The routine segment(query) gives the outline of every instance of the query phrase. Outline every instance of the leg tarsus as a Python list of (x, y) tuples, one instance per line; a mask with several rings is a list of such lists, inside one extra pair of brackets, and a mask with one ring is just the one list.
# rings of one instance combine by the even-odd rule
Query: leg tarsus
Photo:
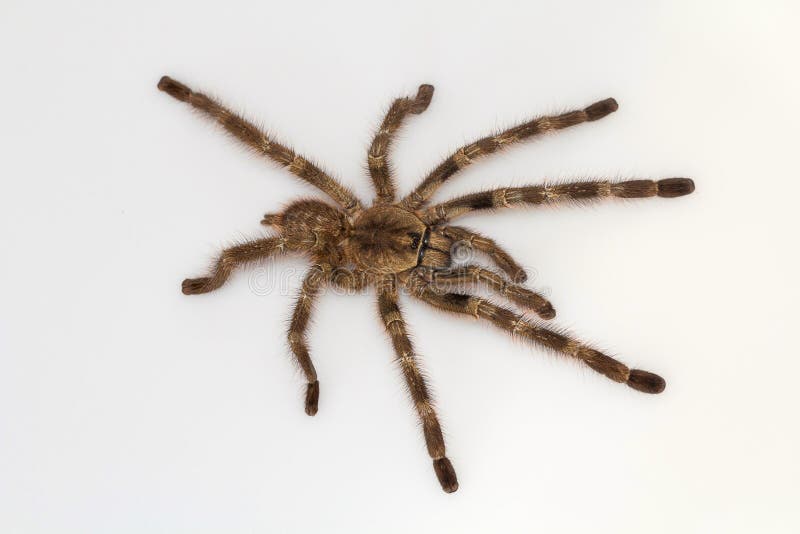
[(595, 103), (589, 106), (584, 110), (587, 116), (587, 121), (593, 121), (598, 120), (618, 110), (618, 104), (614, 98), (609, 98)]
[(645, 393), (656, 394), (663, 392), (666, 386), (665, 380), (660, 376), (650, 372), (637, 369), (632, 369), (627, 380), (627, 385), (632, 388)]
[(544, 303), (541, 307), (535, 310), (538, 316), (543, 319), (548, 320), (553, 320), (556, 316), (556, 312), (554, 308), (550, 302), (543, 299)]
[(414, 114), (419, 114), (425, 111), (431, 102), (434, 91), (434, 86), (429, 84), (423, 84), (419, 86), (417, 95), (409, 111)]
[(510, 300), (517, 304), (532, 309), (541, 319), (550, 320), (555, 318), (556, 312), (552, 304), (546, 299), (540, 295), (521, 286), (517, 285), (511, 285), (506, 293)]
[(315, 416), (318, 410), (319, 394), (319, 380), (308, 384), (307, 387), (305, 401), (305, 411), (308, 416)]
[(182, 282), (182, 294), (188, 295), (203, 294), (211, 291), (216, 288), (210, 286), (212, 278), (208, 277), (200, 277), (202, 278), (186, 279)]
[(683, 196), (693, 193), (695, 189), (695, 185), (692, 179), (686, 178), (669, 178), (660, 180), (657, 183), (657, 193), (659, 197), (672, 198)]
[(158, 89), (165, 92), (178, 100), (186, 102), (189, 100), (191, 94), (191, 90), (183, 84), (174, 80), (168, 76), (162, 76), (157, 85)]
[(451, 462), (447, 457), (437, 459), (433, 460), (433, 465), (435, 472), (443, 490), (447, 493), (454, 493), (459, 487), (456, 473)]
[(267, 226), (278, 226), (282, 224), (283, 218), (283, 214), (273, 214), (267, 213), (269, 214), (265, 214), (260, 222), (260, 224)]

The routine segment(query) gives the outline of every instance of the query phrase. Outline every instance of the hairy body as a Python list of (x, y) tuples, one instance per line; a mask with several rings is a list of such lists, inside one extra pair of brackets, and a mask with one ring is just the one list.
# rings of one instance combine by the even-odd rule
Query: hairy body
[[(208, 276), (184, 280), (182, 289), (185, 294), (206, 293), (220, 287), (237, 267), (269, 257), (290, 252), (306, 255), (312, 262), (294, 309), (288, 332), (289, 347), (306, 380), (305, 411), (309, 416), (317, 414), (320, 392), (319, 381), (307, 347), (306, 332), (315, 299), (327, 284), (358, 290), (375, 285), (378, 299), (378, 311), (390, 339), (421, 424), (434, 471), (444, 491), (453, 493), (458, 487), (457, 475), (447, 455), (439, 421), (398, 304), (398, 289), (405, 286), (412, 296), (441, 310), (485, 320), (503, 330), (552, 351), (576, 359), (606, 377), (646, 393), (661, 393), (666, 383), (659, 375), (629, 367), (571, 336), (525, 317), (522, 313), (463, 291), (465, 284), (485, 284), (516, 307), (532, 311), (545, 321), (555, 317), (555, 309), (544, 297), (525, 287), (526, 274), (517, 262), (494, 241), (471, 230), (448, 224), (465, 213), (518, 206), (584, 202), (609, 198), (679, 197), (694, 192), (694, 183), (688, 178), (618, 181), (598, 180), (486, 190), (428, 207), (430, 197), (448, 179), (479, 158), (542, 133), (600, 119), (617, 110), (616, 100), (606, 99), (579, 110), (553, 116), (540, 117), (462, 147), (436, 167), (409, 195), (398, 201), (386, 154), (406, 115), (423, 113), (431, 101), (434, 87), (422, 84), (415, 98), (398, 98), (392, 103), (367, 153), (367, 163), (377, 195), (374, 204), (366, 209), (348, 188), (286, 146), (272, 139), (248, 121), (205, 96), (168, 77), (161, 78), (158, 88), (206, 114), (247, 147), (286, 168), (289, 172), (326, 193), (338, 206), (314, 199), (297, 200), (278, 213), (265, 215), (261, 223), (276, 230), (276, 236), (258, 239), (224, 250)], [(501, 272), (474, 265), (455, 265), (452, 250), (465, 245), (488, 256)]]

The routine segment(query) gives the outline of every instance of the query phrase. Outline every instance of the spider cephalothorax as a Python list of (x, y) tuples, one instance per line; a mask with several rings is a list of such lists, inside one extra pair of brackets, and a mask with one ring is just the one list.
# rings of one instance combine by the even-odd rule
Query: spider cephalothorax
[[(408, 114), (420, 114), (430, 105), (434, 87), (422, 84), (415, 98), (399, 98), (392, 103), (368, 151), (367, 164), (378, 195), (372, 207), (364, 208), (352, 192), (324, 171), (271, 138), (250, 123), (206, 96), (164, 76), (157, 87), (215, 119), (227, 132), (253, 150), (286, 167), (288, 171), (325, 192), (339, 207), (313, 199), (296, 201), (277, 214), (266, 214), (261, 222), (278, 230), (276, 235), (247, 242), (224, 250), (207, 277), (184, 280), (182, 288), (185, 294), (207, 293), (221, 286), (236, 267), (288, 252), (305, 254), (314, 264), (304, 279), (287, 334), (291, 352), (307, 380), (305, 410), (310, 416), (318, 413), (319, 383), (308, 350), (305, 336), (313, 303), (323, 286), (330, 285), (357, 290), (374, 285), (378, 296), (378, 311), (393, 344), (396, 356), (423, 427), (423, 433), (436, 475), (446, 493), (459, 487), (453, 466), (445, 454), (445, 445), (436, 413), (398, 305), (398, 289), (403, 286), (414, 297), (440, 309), (485, 320), (510, 333), (533, 342), (546, 349), (580, 360), (599, 373), (645, 393), (661, 393), (666, 383), (658, 375), (629, 367), (563, 332), (550, 329), (516, 311), (458, 289), (467, 284), (484, 284), (521, 309), (534, 311), (541, 319), (552, 319), (556, 312), (546, 299), (522, 285), (527, 276), (517, 262), (492, 240), (466, 228), (448, 225), (450, 221), (468, 212), (517, 206), (585, 202), (603, 198), (680, 197), (695, 190), (692, 180), (684, 178), (618, 181), (598, 180), (494, 189), (463, 196), (432, 206), (426, 206), (439, 186), (474, 160), (536, 135), (603, 118), (617, 109), (617, 102), (608, 98), (581, 110), (537, 118), (462, 147), (436, 167), (409, 195), (397, 202), (386, 156), (394, 134)], [(456, 244), (485, 253), (503, 274), (473, 264), (455, 265), (450, 254)]]

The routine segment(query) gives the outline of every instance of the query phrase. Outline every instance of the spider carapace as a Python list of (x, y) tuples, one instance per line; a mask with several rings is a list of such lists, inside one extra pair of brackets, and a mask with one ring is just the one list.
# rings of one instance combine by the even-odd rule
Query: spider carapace
[[(389, 108), (367, 152), (367, 166), (377, 194), (372, 206), (365, 208), (351, 190), (322, 169), (212, 99), (164, 76), (157, 87), (217, 121), (229, 134), (255, 152), (271, 160), (328, 195), (336, 205), (314, 199), (298, 200), (279, 212), (265, 215), (261, 223), (273, 229), (273, 234), (222, 250), (208, 276), (184, 280), (182, 289), (185, 294), (201, 294), (219, 288), (236, 268), (286, 253), (305, 255), (313, 265), (304, 279), (288, 328), (288, 342), (291, 353), (306, 379), (305, 410), (308, 415), (317, 414), (320, 390), (316, 372), (309, 354), (306, 335), (313, 304), (326, 285), (357, 291), (372, 285), (376, 290), (378, 313), (392, 343), (397, 361), (418, 415), (433, 468), (444, 491), (453, 493), (458, 487), (456, 472), (447, 456), (439, 421), (398, 303), (399, 290), (438, 309), (486, 321), (512, 335), (531, 341), (540, 347), (577, 360), (610, 379), (646, 393), (661, 393), (666, 383), (659, 375), (629, 367), (557, 328), (549, 328), (540, 321), (554, 318), (556, 312), (547, 299), (523, 285), (527, 276), (518, 263), (494, 241), (470, 229), (450, 224), (454, 219), (471, 212), (489, 211), (518, 206), (534, 206), (581, 203), (610, 198), (678, 197), (694, 192), (694, 183), (689, 178), (641, 179), (618, 181), (599, 179), (492, 189), (458, 197), (432, 206), (428, 203), (437, 189), (459, 171), (482, 157), (541, 134), (600, 119), (617, 110), (615, 99), (605, 99), (580, 110), (537, 118), (463, 146), (434, 168), (411, 193), (398, 201), (388, 159), (390, 144), (407, 115), (423, 113), (433, 97), (433, 86), (421, 85), (416, 96), (396, 99)], [(473, 263), (455, 264), (453, 251), (461, 247), (484, 254), (500, 272)], [(505, 305), (472, 294), (464, 288), (481, 284), (492, 290)], [(534, 320), (523, 314), (530, 310), (542, 320)]]

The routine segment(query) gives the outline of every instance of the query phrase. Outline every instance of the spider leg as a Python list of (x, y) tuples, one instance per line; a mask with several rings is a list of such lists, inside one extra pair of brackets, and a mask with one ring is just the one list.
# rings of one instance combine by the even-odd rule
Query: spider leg
[(541, 117), (518, 125), (495, 135), (485, 137), (462, 147), (446, 159), (437, 167), (407, 196), (401, 201), (407, 209), (416, 209), (426, 203), (439, 187), (460, 170), (479, 158), (493, 153), (507, 146), (544, 133), (569, 127), (585, 122), (598, 120), (617, 110), (619, 104), (612, 98), (595, 103), (582, 110), (577, 110), (554, 116)]
[(303, 281), (300, 292), (295, 304), (287, 335), (289, 345), (292, 353), (307, 381), (305, 401), (305, 412), (310, 416), (314, 416), (318, 412), (319, 386), (316, 371), (310, 356), (306, 337), (306, 333), (314, 303), (318, 296), (326, 278), (326, 267), (321, 265), (313, 265)]
[(504, 188), (484, 191), (458, 197), (433, 206), (423, 212), (422, 219), (429, 224), (440, 224), (474, 211), (489, 210), (526, 205), (551, 205), (565, 203), (576, 203), (589, 202), (607, 198), (620, 198), (627, 199), (634, 198), (659, 197), (672, 198), (687, 195), (694, 191), (694, 182), (688, 178), (669, 178), (656, 181), (648, 180), (614, 181), (596, 180), (568, 183)]
[(433, 461), (433, 466), (438, 479), (444, 491), (448, 493), (456, 491), (458, 487), (457, 477), (451, 462), (445, 455), (445, 444), (440, 425), (424, 378), (420, 371), (413, 347), (406, 330), (406, 326), (399, 308), (396, 287), (392, 285), (378, 287), (378, 307), (381, 318), (391, 338), (394, 349), (417, 413), (421, 421), (428, 452)]
[(369, 171), (377, 193), (376, 204), (387, 204), (393, 202), (395, 197), (395, 185), (390, 174), (390, 167), (387, 158), (387, 154), (396, 132), (400, 127), (404, 118), (409, 114), (421, 114), (428, 106), (432, 98), (434, 89), (432, 85), (424, 84), (419, 87), (418, 92), (415, 98), (402, 97), (395, 100), (387, 112), (379, 129), (375, 135), (367, 155)]
[(263, 218), (259, 223), (265, 226), (276, 226), (280, 227), (283, 222), (283, 215), (279, 213), (278, 214), (268, 213), (263, 216)]
[(526, 319), (522, 316), (487, 300), (473, 295), (454, 293), (438, 293), (429, 285), (416, 283), (410, 278), (412, 293), (421, 300), (437, 308), (447, 311), (463, 314), (486, 320), (509, 333), (522, 337), (551, 350), (578, 359), (597, 372), (617, 382), (625, 383), (634, 389), (647, 393), (661, 393), (665, 387), (665, 381), (658, 375), (638, 369), (629, 369), (626, 365), (567, 335), (543, 327)]
[(340, 289), (347, 291), (361, 291), (370, 285), (370, 278), (367, 272), (362, 270), (353, 270), (337, 267), (330, 272), (329, 279), (331, 284)]
[(443, 235), (454, 241), (475, 249), (489, 256), (498, 267), (506, 273), (511, 280), (517, 283), (524, 283), (527, 279), (527, 275), (522, 267), (503, 249), (491, 239), (480, 234), (463, 227), (453, 226), (446, 226), (440, 230)]
[(245, 264), (266, 258), (286, 250), (286, 240), (282, 237), (270, 237), (244, 243), (225, 249), (215, 263), (211, 275), (204, 277), (184, 280), (182, 284), (182, 292), (187, 295), (206, 293), (221, 287), (235, 269)]
[(353, 192), (312, 163), (289, 148), (273, 140), (252, 123), (224, 107), (204, 94), (193, 91), (186, 86), (164, 75), (158, 83), (158, 88), (171, 96), (192, 106), (218, 122), (228, 133), (256, 152), (265, 156), (282, 166), (301, 179), (323, 191), (349, 212), (353, 213), (361, 208), (360, 204)]
[(465, 285), (475, 283), (482, 283), (497, 291), (503, 296), (521, 307), (530, 309), (543, 319), (551, 319), (555, 317), (556, 313), (551, 303), (540, 295), (520, 285), (507, 282), (501, 275), (477, 265), (467, 265), (450, 269), (434, 270), (432, 284), (438, 289), (452, 290), (453, 288), (463, 289)]
[(327, 263), (314, 264), (303, 281), (300, 292), (294, 306), (287, 337), (292, 354), (303, 373), (307, 381), (305, 401), (305, 411), (310, 416), (314, 416), (318, 412), (319, 390), (319, 383), (314, 365), (311, 359), (306, 338), (306, 332), (308, 327), (313, 306), (325, 284), (329, 282), (338, 287), (350, 290), (360, 290), (367, 286), (367, 279), (365, 273), (341, 268), (334, 268)]

